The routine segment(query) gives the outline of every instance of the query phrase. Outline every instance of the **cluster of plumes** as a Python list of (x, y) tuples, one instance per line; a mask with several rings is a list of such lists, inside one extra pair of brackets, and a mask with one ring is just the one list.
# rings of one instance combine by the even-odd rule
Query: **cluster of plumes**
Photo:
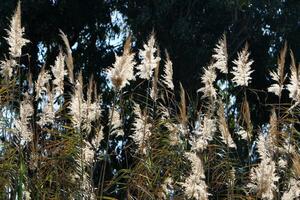
[(96, 90), (94, 90), (94, 95), (95, 101), (91, 103), (91, 92), (88, 92), (87, 100), (86, 101), (83, 95), (82, 84), (82, 74), (80, 73), (75, 83), (74, 93), (72, 94), (70, 103), (69, 107), (70, 111), (70, 115), (72, 116), (72, 122), (75, 128), (78, 130), (82, 129), (87, 131), (88, 134), (91, 130), (91, 122), (92, 122), (98, 119), (101, 115), (101, 110), (100, 103), (101, 105), (101, 100), (100, 96), (97, 95)]
[(139, 151), (144, 154), (148, 153), (147, 152), (148, 145), (147, 141), (148, 141), (152, 133), (151, 134), (151, 129), (152, 125), (149, 123), (148, 122), (148, 117), (145, 111), (144, 113), (143, 113), (139, 105), (135, 103), (134, 106), (134, 114), (136, 115), (135, 120), (133, 124), (134, 128), (133, 127), (134, 134), (131, 136), (134, 141), (138, 146)]
[[(228, 74), (228, 60), (227, 45), (226, 36), (224, 35), (219, 41), (216, 46), (214, 50), (214, 54), (212, 56), (212, 61), (208, 67), (204, 68), (204, 72), (201, 77), (201, 81), (203, 85), (197, 92), (203, 92), (203, 98), (207, 97), (213, 100), (217, 99), (217, 92), (214, 86), (217, 77), (216, 70), (217, 69), (224, 74)], [(254, 61), (249, 59), (250, 54), (248, 51), (248, 45), (247, 43), (242, 51), (238, 53), (238, 58), (232, 62), (236, 65), (234, 65), (231, 72), (233, 75), (232, 82), (239, 86), (248, 86), (251, 80), (251, 73), (254, 71), (250, 68)]]
[(277, 71), (271, 71), (270, 74), (271, 78), (275, 83), (272, 84), (268, 89), (269, 92), (273, 93), (279, 97), (280, 99), (283, 90), (286, 89), (289, 91), (289, 97), (296, 103), (290, 108), (293, 108), (299, 104), (300, 102), (300, 70), (299, 72), (300, 67), (297, 67), (297, 65), (292, 51), (290, 52), (291, 62), (290, 66), (291, 72), (289, 79), (289, 83), (285, 86), (284, 83), (287, 77), (287, 75), (284, 70), (285, 65), (285, 61), (287, 50), (287, 43), (285, 43), (285, 44), (279, 55), (277, 65)]
[(185, 189), (184, 191), (187, 197), (190, 198), (194, 198), (198, 200), (207, 200), (209, 195), (207, 191), (207, 186), (205, 182), (205, 176), (202, 162), (200, 158), (198, 157), (196, 153), (186, 153), (185, 156), (190, 160), (192, 168), (192, 172), (182, 185)]
[(30, 41), (24, 38), (23, 39), (24, 29), (21, 25), (21, 12), (20, 1), (10, 21), (10, 25), (9, 29), (6, 30), (8, 37), (5, 38), (8, 43), (9, 47), (9, 59), (2, 60), (0, 63), (0, 71), (1, 75), (7, 79), (10, 79), (13, 75), (13, 71), (17, 63), (16, 59), (20, 57), (22, 54), (22, 47), (27, 44)]
[(260, 198), (264, 199), (268, 199), (272, 200), (274, 197), (274, 192), (277, 191), (276, 182), (278, 182), (279, 178), (276, 173), (276, 167), (275, 163), (272, 159), (272, 157), (269, 149), (267, 145), (267, 138), (260, 134), (259, 137), (257, 145), (258, 150), (261, 161), (257, 167), (251, 169), (250, 177), (250, 181), (251, 181), (247, 186), (249, 187), (250, 191), (256, 193)]
[[(60, 52), (50, 70), (42, 69), (35, 83), (35, 99), (38, 104), (37, 123), (42, 129), (46, 126), (54, 125), (56, 113), (54, 104), (58, 102), (58, 98), (64, 94), (64, 82), (65, 76), (69, 75), (70, 82), (74, 88), (68, 107), (72, 123), (76, 133), (85, 132), (79, 145), (81, 158), (76, 160), (80, 166), (80, 170), (90, 167), (94, 160), (96, 151), (103, 137), (102, 127), (92, 132), (94, 123), (101, 117), (101, 99), (91, 78), (88, 86), (86, 98), (83, 92), (83, 84), (81, 72), (74, 81), (73, 72), (73, 62), (70, 48), (66, 36), (61, 33), (63, 39), (67, 47), (67, 53)], [(191, 152), (185, 154), (191, 163), (192, 169), (190, 175), (181, 184), (187, 197), (203, 200), (208, 198), (207, 186), (205, 182), (204, 166), (199, 156), (207, 149), (209, 142), (213, 140), (215, 133), (219, 131), (222, 142), (230, 148), (237, 148), (231, 136), (227, 122), (223, 102), (219, 102), (218, 110), (210, 110), (205, 115), (199, 114), (191, 135), (189, 131), (187, 108), (185, 100), (185, 91), (181, 85), (180, 97), (181, 101), (179, 107), (180, 114), (178, 123), (173, 123), (169, 110), (162, 106), (162, 120), (166, 121), (165, 126), (169, 132), (170, 145), (180, 144), (180, 137), (191, 139)], [(116, 91), (120, 91), (136, 78), (134, 70), (137, 70), (136, 76), (140, 78), (153, 81), (151, 96), (155, 102), (157, 95), (157, 86), (160, 57), (153, 33), (143, 48), (139, 53), (141, 63), (137, 65), (134, 54), (131, 50), (131, 41), (130, 37), (126, 40), (122, 56), (115, 55), (117, 60), (107, 71), (108, 78)], [(261, 134), (258, 139), (257, 146), (260, 162), (257, 166), (252, 168), (250, 174), (250, 183), (247, 185), (250, 193), (256, 193), (261, 199), (273, 199), (279, 177), (276, 173), (276, 165), (273, 159), (276, 150), (277, 120), (275, 111), (273, 111), (270, 122), (269, 134), (265, 137)], [(205, 68), (201, 81), (204, 86), (197, 91), (204, 93), (201, 97), (210, 98), (214, 104), (218, 98), (215, 84), (218, 70), (224, 74), (228, 74), (228, 59), (226, 39), (225, 34), (215, 47), (212, 61), (209, 66)], [(21, 26), (20, 3), (12, 19), (10, 28), (7, 32), (9, 36), (7, 40), (9, 44), (10, 58), (0, 62), (2, 76), (12, 78), (14, 68), (17, 64), (16, 58), (21, 57), (21, 49), (29, 41), (23, 38), (23, 30)], [(134, 133), (130, 136), (137, 145), (139, 153), (148, 155), (149, 143), (153, 129), (146, 107), (144, 112), (139, 105), (134, 103), (133, 111), (135, 116), (133, 124)], [(25, 92), (19, 111), (19, 116), (15, 121), (15, 130), (24, 145), (32, 140), (33, 136), (31, 124), (34, 110), (30, 96)], [(248, 86), (251, 80), (251, 66), (253, 62), (249, 57), (248, 47), (246, 43), (245, 49), (238, 53), (238, 58), (232, 62), (235, 64), (232, 71), (233, 76), (232, 82), (239, 86)], [(284, 73), (285, 57), (287, 49), (286, 44), (279, 57), (277, 71), (269, 73), (274, 83), (267, 90), (280, 97), (283, 89), (286, 77)], [(300, 103), (300, 71), (291, 52), (291, 75), (289, 83), (286, 87), (290, 96), (296, 103)], [(294, 173), (289, 181), (287, 190), (283, 194), (282, 199), (289, 199), (300, 198), (300, 184), (299, 180), (300, 170), (300, 158), (294, 158)], [(122, 116), (120, 107), (113, 105), (109, 112), (110, 133), (119, 136), (124, 136)], [(162, 80), (167, 89), (174, 90), (173, 78), (173, 65), (167, 52)], [(83, 180), (82, 189), (84, 198), (94, 198), (90, 177), (86, 172), (81, 171)], [(162, 185), (163, 194), (162, 198), (166, 199), (168, 188), (172, 187), (173, 182), (169, 177)], [(233, 188), (236, 180), (234, 168), (232, 166), (227, 185)], [(248, 139), (248, 132), (239, 126), (237, 133), (244, 140)], [(288, 166), (280, 156), (278, 166)], [(246, 106), (249, 111), (249, 104), (244, 100)], [(250, 123), (250, 113), (246, 121)], [(65, 64), (67, 65), (68, 73), (65, 69)], [(158, 74), (153, 75), (153, 71)]]
[[(106, 71), (107, 77), (112, 85), (116, 91), (123, 89), (126, 85), (130, 85), (130, 81), (135, 80), (136, 76), (142, 79), (150, 80), (152, 77), (155, 84), (157, 84), (157, 80), (154, 80), (153, 71), (158, 68), (161, 59), (156, 45), (154, 34), (152, 33), (149, 38), (147, 42), (139, 52), (139, 56), (141, 60), (141, 63), (137, 65), (137, 63), (135, 60), (135, 54), (131, 50), (131, 37), (129, 36), (126, 41), (124, 47), (122, 56), (115, 55), (115, 63)], [(162, 81), (170, 90), (174, 90), (173, 77), (173, 65), (167, 52), (166, 53), (166, 58), (164, 66), (164, 73), (162, 76)], [(155, 99), (157, 98), (155, 94), (156, 94), (155, 87), (152, 87), (151, 93), (151, 97)], [(135, 75), (134, 69), (138, 70)]]
[[(216, 89), (214, 85), (216, 81), (217, 76), (216, 69), (219, 69), (222, 74), (228, 74), (228, 59), (226, 39), (225, 34), (219, 41), (216, 46), (214, 50), (214, 54), (212, 56), (212, 62), (208, 66), (204, 68), (203, 74), (201, 77), (201, 83), (204, 85), (196, 92), (203, 92), (202, 98), (208, 97), (213, 100), (217, 99), (217, 93)], [(238, 53), (238, 57), (233, 61), (234, 65), (231, 74), (233, 75), (232, 82), (239, 86), (248, 86), (251, 81), (251, 74), (255, 71), (250, 68), (254, 61), (249, 58), (250, 54), (248, 50), (248, 44), (246, 43), (245, 47)], [(285, 88), (284, 83), (286, 79), (287, 75), (284, 71), (285, 60), (287, 49), (287, 45), (285, 42), (285, 46), (280, 53), (279, 59), (278, 57), (277, 71), (271, 71), (270, 73), (271, 79), (275, 82), (268, 89), (268, 91), (280, 97), (283, 89)], [(299, 68), (296, 64), (293, 53), (291, 51), (291, 74), (289, 84), (286, 85), (286, 88), (289, 92), (289, 96), (296, 102), (295, 105), (298, 105), (300, 101), (300, 75)]]
[(204, 72), (202, 76), (201, 77), (201, 81), (203, 85), (197, 92), (202, 92), (203, 94), (202, 98), (208, 97), (214, 100), (217, 98), (217, 93), (214, 84), (217, 78), (216, 69), (219, 69), (221, 73), (227, 74), (228, 72), (228, 60), (227, 47), (227, 43), (225, 33), (223, 36), (218, 42), (214, 50), (214, 54), (212, 56), (213, 59), (211, 64), (208, 67), (204, 68)]

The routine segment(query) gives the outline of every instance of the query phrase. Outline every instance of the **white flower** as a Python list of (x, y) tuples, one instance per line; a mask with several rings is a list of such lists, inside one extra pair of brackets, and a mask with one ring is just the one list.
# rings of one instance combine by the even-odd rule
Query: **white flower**
[(139, 52), (139, 56), (140, 56), (142, 60), (140, 65), (137, 66), (138, 71), (137, 74), (141, 79), (145, 79), (148, 80), (152, 77), (153, 73), (153, 69), (154, 69), (157, 67), (158, 63), (161, 59), (157, 54), (157, 50), (155, 46), (155, 39), (153, 34), (152, 34), (149, 39), (147, 43), (148, 44), (144, 44), (144, 50), (140, 50)]
[(147, 122), (147, 115), (143, 114), (142, 113), (140, 106), (138, 104), (134, 104), (134, 113), (136, 116), (135, 120), (133, 124), (134, 128), (134, 134), (131, 136), (134, 141), (138, 146), (140, 151), (145, 154), (146, 152), (146, 141), (150, 138), (151, 134), (151, 130), (150, 130), (152, 125), (148, 123)]
[(216, 99), (217, 94), (213, 84), (216, 79), (216, 74), (214, 66), (211, 65), (206, 68), (204, 68), (204, 73), (201, 78), (201, 82), (205, 85), (202, 88), (198, 89), (197, 93), (198, 92), (202, 92), (205, 94), (201, 97), (203, 98), (206, 97), (210, 97), (214, 99)]
[(42, 98), (43, 94), (47, 92), (47, 88), (45, 87), (47, 83), (48, 83), (51, 78), (51, 77), (48, 71), (44, 70), (44, 68), (42, 68), (41, 72), (40, 72), (37, 80), (35, 84), (36, 98), (37, 101), (40, 98)]
[(166, 56), (167, 58), (165, 62), (165, 66), (164, 71), (165, 75), (164, 73), (163, 78), (162, 80), (165, 85), (172, 90), (174, 90), (173, 77), (173, 68), (172, 63), (170, 59), (168, 53)]
[(201, 151), (205, 149), (206, 149), (207, 146), (209, 141), (211, 141), (216, 130), (216, 126), (215, 121), (214, 119), (211, 119), (206, 116), (205, 115), (201, 122), (200, 116), (196, 123), (195, 128), (193, 132), (195, 135), (195, 139), (192, 140), (192, 150), (197, 151)]
[(54, 66), (51, 66), (51, 69), (55, 79), (54, 78), (53, 83), (56, 87), (55, 86), (54, 90), (57, 95), (61, 95), (63, 94), (64, 86), (63, 87), (64, 81), (64, 76), (67, 75), (67, 70), (64, 69), (65, 63), (64, 64), (65, 58), (65, 56), (60, 52), (55, 61), (55, 62)]
[(10, 79), (11, 78), (13, 74), (13, 70), (14, 68), (17, 64), (17, 62), (13, 59), (6, 59), (2, 61), (1, 60), (0, 65), (1, 70), (0, 72), (2, 76), (8, 79)]
[(276, 174), (275, 171), (276, 169), (274, 161), (268, 158), (264, 159), (263, 159), (261, 163), (256, 167), (252, 169), (250, 174), (251, 182), (247, 185), (250, 189), (250, 192), (258, 193), (256, 194), (263, 199), (267, 199), (272, 200), (274, 197), (273, 193), (277, 190), (275, 183), (279, 180), (279, 178)]
[(238, 53), (238, 59), (233, 61), (233, 62), (236, 66), (233, 67), (233, 71), (232, 73), (234, 76), (232, 80), (234, 80), (232, 81), (238, 85), (236, 86), (248, 86), (249, 82), (250, 82), (251, 78), (250, 76), (253, 71), (252, 69), (251, 71), (251, 66), (253, 62), (253, 60), (249, 60), (249, 55), (250, 55), (248, 51), (248, 46), (246, 43), (246, 45), (242, 51)]
[(124, 51), (122, 56), (119, 56), (115, 55), (116, 60), (112, 67), (110, 67), (107, 71), (107, 75), (112, 84), (116, 89), (116, 90), (120, 90), (126, 86), (127, 85), (129, 85), (129, 81), (133, 80), (135, 79), (134, 72), (134, 67), (136, 63), (134, 60), (134, 53), (129, 52), (131, 51), (130, 42), (131, 42), (130, 38), (128, 38), (124, 46)]
[(213, 65), (223, 73), (226, 74), (228, 73), (227, 61), (228, 57), (227, 50), (226, 37), (225, 33), (222, 38), (218, 41), (218, 43), (214, 49), (214, 54), (211, 56), (215, 59), (215, 63)]
[(22, 53), (21, 51), (23, 46), (27, 44), (30, 41), (28, 40), (23, 38), (24, 28), (21, 27), (21, 13), (20, 0), (19, 2), (13, 16), (12, 17), (10, 21), (10, 26), (8, 30), (6, 30), (8, 35), (8, 37), (4, 39), (6, 39), (10, 47), (9, 48), (10, 54), (13, 58), (20, 57)]

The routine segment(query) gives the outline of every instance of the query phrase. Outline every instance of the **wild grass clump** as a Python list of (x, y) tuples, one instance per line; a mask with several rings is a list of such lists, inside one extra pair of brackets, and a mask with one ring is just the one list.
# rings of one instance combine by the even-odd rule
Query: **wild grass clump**
[[(34, 80), (27, 66), (20, 62), (22, 58), (29, 56), (21, 49), (29, 42), (21, 25), (21, 9), (19, 3), (8, 27), (6, 40), (9, 46), (8, 52), (0, 63), (1, 72), (0, 105), (1, 112), (0, 169), (0, 199), (201, 199), (283, 199), (288, 200), (300, 198), (300, 170), (299, 133), (297, 129), (300, 97), (300, 72), (291, 50), (290, 68), (286, 68), (287, 43), (279, 54), (277, 70), (269, 72), (272, 83), (267, 91), (255, 91), (274, 93), (278, 98), (278, 104), (269, 105), (270, 121), (260, 128), (252, 123), (248, 95), (254, 92), (251, 88), (252, 74), (254, 70), (248, 44), (239, 52), (232, 66), (228, 59), (226, 35), (222, 36), (215, 47), (210, 64), (204, 68), (201, 78), (201, 86), (197, 93), (203, 101), (192, 102), (180, 83), (179, 89), (172, 81), (173, 71), (171, 58), (166, 51), (161, 55), (153, 33), (138, 54), (132, 51), (131, 36), (126, 40), (122, 54), (115, 56), (115, 62), (106, 70), (108, 90), (101, 90), (91, 75), (88, 82), (80, 71), (74, 71), (72, 52), (66, 35), (61, 31), (62, 45), (53, 65), (46, 65), (40, 69), (38, 77)], [(290, 102), (282, 102), (283, 91), (289, 92)], [(237, 96), (243, 100), (237, 105)]]

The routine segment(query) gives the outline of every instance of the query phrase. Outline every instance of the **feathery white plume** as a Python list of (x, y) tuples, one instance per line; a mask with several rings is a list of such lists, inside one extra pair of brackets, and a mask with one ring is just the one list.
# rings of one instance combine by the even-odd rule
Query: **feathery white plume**
[(250, 188), (250, 192), (253, 192), (263, 199), (267, 199), (271, 200), (275, 197), (273, 193), (277, 190), (277, 188), (275, 184), (279, 179), (275, 172), (276, 168), (275, 166), (275, 162), (268, 158), (262, 160), (260, 164), (256, 167), (252, 169), (250, 174), (251, 182), (246, 185)]
[(267, 138), (265, 138), (261, 133), (258, 138), (257, 146), (257, 150), (259, 154), (259, 157), (263, 160), (269, 159), (271, 156), (269, 151), (267, 147)]
[(41, 118), (36, 123), (42, 127), (48, 124), (52, 124), (54, 123), (55, 115), (53, 104), (53, 97), (52, 93), (48, 90), (47, 95), (48, 99), (46, 100), (46, 104), (43, 108), (41, 113), (38, 113), (38, 116)]
[(135, 143), (138, 144), (139, 150), (143, 153), (145, 154), (146, 153), (147, 141), (150, 137), (151, 135), (151, 130), (150, 130), (152, 125), (149, 123), (147, 123), (147, 115), (142, 113), (141, 109), (139, 105), (135, 103), (134, 106), (134, 113), (136, 116), (135, 120), (133, 124), (134, 128), (134, 134), (131, 136)]
[(28, 43), (30, 41), (24, 38), (23, 39), (24, 28), (21, 27), (21, 8), (20, 1), (19, 1), (16, 9), (10, 21), (10, 25), (9, 29), (6, 30), (8, 35), (8, 37), (4, 39), (6, 39), (9, 45), (9, 50), (10, 54), (13, 58), (20, 57), (22, 53), (22, 47)]
[(85, 145), (83, 149), (82, 148), (83, 152), (83, 157), (84, 161), (88, 164), (92, 163), (92, 162), (94, 158), (95, 153), (90, 144), (91, 143), (85, 142)]
[(288, 84), (287, 85), (287, 89), (289, 92), (289, 97), (293, 99), (293, 100), (297, 102), (295, 103), (300, 102), (300, 78), (299, 67), (297, 68), (294, 57), (293, 53), (291, 51), (291, 75), (289, 79), (290, 79), (290, 83)]
[(100, 96), (93, 102), (85, 101), (83, 98), (82, 113), (82, 128), (88, 132), (86, 133), (90, 133), (92, 129), (92, 125), (91, 123), (101, 117), (101, 111), (102, 113), (101, 107), (100, 105), (102, 101)]
[(71, 117), (72, 115), (72, 121), (75, 128), (79, 129), (81, 127), (82, 121), (83, 112), (84, 104), (83, 106), (82, 88), (82, 81), (79, 79), (81, 79), (80, 76), (78, 80), (76, 80), (76, 82), (74, 92), (71, 97), (71, 101), (69, 106), (70, 112)]
[(136, 63), (134, 60), (134, 53), (131, 53), (131, 40), (129, 36), (124, 46), (123, 54), (124, 55), (120, 56), (115, 55), (116, 60), (112, 67), (110, 67), (107, 71), (107, 75), (112, 84), (116, 90), (120, 90), (126, 86), (127, 85), (129, 85), (129, 81), (135, 79), (134, 72), (134, 67)]
[(191, 175), (188, 177), (182, 185), (185, 189), (184, 191), (188, 198), (194, 198), (198, 200), (207, 200), (209, 195), (207, 191), (207, 186), (204, 180), (205, 180), (205, 176), (201, 159), (194, 153), (186, 153), (185, 156), (191, 161), (192, 171)]
[(64, 81), (64, 76), (67, 75), (67, 70), (64, 69), (65, 65), (65, 56), (60, 52), (55, 61), (55, 62), (54, 66), (51, 66), (51, 69), (55, 79), (54, 78), (53, 83), (55, 86), (54, 90), (57, 95), (61, 95), (63, 94), (64, 86), (63, 87)]
[(205, 115), (201, 122), (201, 118), (199, 117), (196, 123), (195, 128), (193, 132), (195, 134), (195, 138), (191, 141), (193, 151), (201, 151), (205, 149), (206, 149), (207, 146), (209, 141), (211, 141), (216, 130), (216, 126), (215, 121), (214, 119), (211, 119), (206, 116)]
[(252, 169), (250, 174), (251, 182), (247, 185), (250, 189), (250, 192), (254, 192), (260, 197), (264, 199), (273, 199), (273, 194), (277, 189), (276, 185), (275, 184), (279, 179), (279, 178), (275, 172), (276, 170), (275, 162), (271, 159), (271, 156), (268, 148), (267, 147), (268, 140), (261, 134), (260, 133), (259, 138), (257, 145), (258, 150), (261, 160), (260, 164), (256, 167)]
[(280, 80), (280, 74), (279, 76), (278, 71), (276, 72), (272, 71), (271, 70), (270, 75), (273, 81), (277, 82), (273, 84), (268, 88), (268, 92), (274, 93), (275, 95), (280, 96), (284, 86), (279, 84)]
[(11, 78), (13, 74), (13, 70), (14, 68), (17, 64), (17, 62), (13, 59), (6, 59), (0, 62), (0, 67), (1, 71), (0, 72), (3, 77), (9, 79)]
[(26, 92), (24, 96), (25, 99), (20, 103), (20, 115), (19, 119), (16, 120), (15, 126), (17, 131), (20, 136), (20, 139), (25, 141), (26, 142), (30, 142), (32, 139), (32, 133), (28, 127), (29, 127), (30, 119), (32, 116), (34, 112), (32, 104), (30, 100), (29, 101), (29, 96)]
[(289, 181), (288, 186), (288, 190), (284, 192), (283, 197), (282, 195), (282, 200), (290, 200), (299, 199), (300, 197), (300, 180), (296, 180), (295, 178), (291, 178)]
[(215, 60), (214, 64), (213, 65), (223, 73), (226, 74), (228, 73), (228, 69), (227, 64), (228, 57), (227, 48), (226, 36), (225, 33), (221, 39), (219, 39), (218, 43), (214, 49), (214, 54), (212, 56)]
[(173, 70), (172, 61), (171, 61), (169, 56), (167, 52), (166, 53), (166, 58), (164, 72), (165, 73), (162, 78), (163, 78), (162, 81), (166, 86), (172, 90), (174, 90), (173, 77)]
[(281, 95), (281, 93), (284, 87), (283, 82), (285, 81), (286, 77), (286, 75), (284, 75), (284, 71), (285, 59), (287, 48), (287, 43), (285, 43), (284, 48), (281, 50), (277, 65), (278, 65), (277, 70), (277, 72), (273, 71), (270, 72), (270, 75), (273, 81), (277, 82), (273, 84), (268, 88), (268, 91), (271, 92), (280, 97)]
[(45, 94), (47, 92), (47, 88), (45, 87), (47, 83), (48, 83), (51, 78), (51, 76), (48, 71), (46, 71), (43, 67), (40, 73), (39, 72), (38, 78), (35, 84), (36, 98), (37, 101), (40, 97), (41, 99), (44, 93)]
[(213, 99), (216, 99), (217, 93), (216, 94), (216, 89), (214, 87), (214, 83), (216, 79), (217, 76), (215, 71), (215, 67), (212, 65), (211, 65), (206, 68), (204, 68), (204, 73), (201, 78), (201, 82), (205, 85), (196, 91), (198, 92), (202, 92), (205, 94), (202, 97), (202, 98), (207, 97), (209, 97)]
[(122, 130), (123, 124), (120, 114), (120, 111), (118, 109), (114, 109), (114, 111), (111, 110), (113, 109), (110, 109), (109, 114), (110, 118), (111, 116), (112, 123), (112, 127), (111, 134), (116, 134), (118, 136), (122, 136), (124, 135), (124, 131)]
[(141, 79), (145, 79), (148, 80), (152, 77), (153, 73), (153, 68), (154, 70), (157, 66), (157, 64), (161, 59), (157, 53), (157, 49), (155, 46), (155, 39), (154, 34), (151, 34), (151, 35), (147, 43), (148, 44), (144, 44), (144, 50), (140, 50), (139, 52), (139, 56), (140, 56), (142, 60), (140, 65), (137, 66), (138, 71), (137, 74)]
[(234, 76), (232, 80), (234, 80), (232, 81), (238, 85), (236, 86), (248, 86), (249, 82), (251, 81), (251, 77), (250, 76), (253, 71), (252, 69), (251, 71), (251, 66), (254, 61), (253, 60), (249, 60), (249, 57), (250, 55), (248, 51), (248, 45), (247, 42), (244, 48), (241, 52), (238, 53), (238, 59), (234, 60), (233, 62), (236, 66), (233, 67), (233, 69), (232, 73)]
[(100, 145), (100, 143), (103, 139), (104, 138), (103, 133), (103, 127), (102, 127), (98, 130), (96, 130), (96, 132), (95, 136), (92, 141), (93, 146), (96, 148)]

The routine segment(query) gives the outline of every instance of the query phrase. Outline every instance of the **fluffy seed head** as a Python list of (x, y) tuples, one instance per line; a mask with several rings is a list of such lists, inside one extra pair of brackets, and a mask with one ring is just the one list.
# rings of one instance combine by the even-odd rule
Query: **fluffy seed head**
[(252, 65), (254, 61), (253, 60), (249, 60), (250, 53), (248, 51), (248, 45), (246, 44), (244, 48), (241, 52), (238, 53), (238, 58), (232, 62), (236, 65), (233, 68), (232, 74), (234, 75), (233, 79), (233, 82), (237, 84), (237, 86), (248, 86), (249, 82), (251, 81), (251, 77), (250, 76), (253, 71), (252, 69), (251, 71), (251, 65)]

